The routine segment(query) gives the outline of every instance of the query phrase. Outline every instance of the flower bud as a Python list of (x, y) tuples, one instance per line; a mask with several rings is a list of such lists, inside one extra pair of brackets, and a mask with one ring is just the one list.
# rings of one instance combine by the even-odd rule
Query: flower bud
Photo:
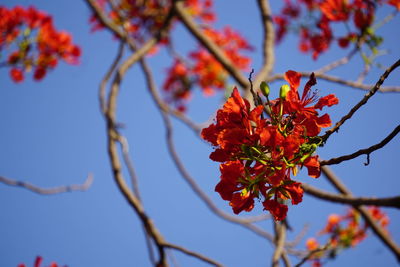
[(267, 97), (268, 96), (270, 92), (270, 88), (268, 84), (267, 83), (263, 81), (262, 83), (261, 81), (260, 88), (260, 89), (263, 94), (263, 95)]
[(280, 97), (281, 99), (285, 99), (287, 94), (290, 90), (290, 89), (289, 85), (285, 84), (281, 86), (280, 89)]

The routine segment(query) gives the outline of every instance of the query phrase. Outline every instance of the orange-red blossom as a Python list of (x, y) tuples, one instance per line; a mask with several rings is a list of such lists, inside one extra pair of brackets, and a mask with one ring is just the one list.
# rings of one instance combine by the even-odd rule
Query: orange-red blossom
[[(330, 106), (338, 103), (338, 99), (333, 95), (318, 98), (310, 89), (316, 82), (313, 73), (305, 86), (301, 98), (298, 89), (300, 82), (300, 74), (294, 71), (287, 71), (285, 77), (290, 86), (286, 86), (286, 91), (281, 89), (281, 95), (278, 99), (261, 104), (251, 110), (249, 102), (241, 97), (236, 88), (222, 108), (218, 110), (215, 123), (202, 130), (201, 137), (215, 146), (215, 151), (211, 153), (209, 158), (220, 163), (221, 179), (215, 189), (223, 199), (229, 201), (233, 211), (237, 214), (244, 210), (251, 211), (254, 206), (254, 198), (262, 201), (264, 209), (269, 211), (276, 220), (282, 220), (286, 217), (289, 200), (294, 206), (302, 201), (303, 190), (300, 183), (291, 179), (291, 174), (297, 175), (297, 169), (305, 166), (308, 170), (309, 177), (318, 178), (320, 174), (320, 169), (318, 158), (314, 153), (317, 146), (322, 143), (322, 139), (317, 136), (323, 127), (328, 127), (332, 124), (328, 114), (320, 116), (316, 109), (321, 109), (325, 106)], [(264, 110), (267, 105), (270, 109), (272, 114), (268, 118), (264, 118)]]
[(60, 59), (70, 64), (74, 64), (78, 63), (81, 52), (79, 47), (72, 43), (72, 39), (70, 35), (63, 31), (57, 31), (53, 24), (52, 17), (38, 10), (33, 7), (25, 8), (19, 6), (9, 9), (0, 5), (0, 51), (10, 50), (6, 64), (11, 67), (10, 71), (10, 75), (14, 82), (22, 82), (24, 79), (24, 73), (33, 69), (33, 76), (35, 80), (42, 80), (48, 71), (55, 68)]

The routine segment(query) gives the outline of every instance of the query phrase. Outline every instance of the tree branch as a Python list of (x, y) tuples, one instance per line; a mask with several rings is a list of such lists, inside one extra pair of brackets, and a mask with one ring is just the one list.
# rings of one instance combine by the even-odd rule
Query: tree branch
[(396, 69), (400, 64), (400, 60), (397, 60), (392, 66), (388, 68), (380, 78), (373, 88), (364, 96), (362, 100), (353, 107), (348, 114), (346, 114), (339, 122), (338, 121), (334, 127), (327, 131), (325, 133), (322, 137), (325, 142), (333, 132), (337, 132), (341, 126), (346, 120), (350, 119), (359, 108), (365, 104), (366, 104), (370, 97), (371, 97), (378, 91), (380, 87), (392, 71)]
[(319, 199), (325, 200), (337, 203), (347, 204), (354, 205), (372, 205), (377, 206), (392, 207), (400, 209), (400, 196), (383, 198), (367, 197), (350, 197), (350, 196), (334, 194), (327, 192), (321, 190), (313, 187), (310, 185), (302, 183), (303, 190), (307, 193)]
[(258, 87), (262, 80), (269, 76), (272, 70), (275, 60), (274, 52), (275, 38), (275, 33), (273, 25), (271, 8), (268, 0), (257, 0), (260, 12), (263, 29), (264, 38), (263, 39), (263, 64), (261, 69), (256, 76), (254, 84)]
[[(357, 205), (352, 205), (361, 215), (369, 226), (370, 226), (372, 230), (375, 234), (392, 253), (394, 254), (398, 261), (400, 261), (400, 248), (391, 238), (375, 221), (369, 212), (364, 207)], [(323, 173), (328, 180), (339, 192), (348, 197), (352, 197), (352, 194), (332, 171), (328, 166), (322, 166), (321, 169)]]
[(223, 267), (223, 265), (201, 254), (196, 252), (191, 251), (183, 247), (168, 243), (164, 243), (163, 246), (172, 249), (177, 250), (183, 253), (188, 255), (199, 259), (200, 260), (215, 266), (219, 267)]
[(1, 176), (0, 177), (0, 182), (10, 186), (22, 187), (35, 193), (43, 195), (51, 195), (58, 194), (66, 192), (79, 191), (85, 191), (89, 189), (93, 182), (93, 174), (89, 173), (84, 183), (82, 184), (75, 184), (50, 188), (45, 188), (39, 187), (27, 182), (15, 180)]
[(341, 58), (320, 68), (320, 69), (313, 71), (317, 74), (322, 74), (332, 70), (340, 66), (347, 64), (356, 53), (358, 51), (358, 47), (355, 47), (348, 55)]
[[(372, 85), (368, 85), (351, 81), (345, 80), (338, 77), (321, 73), (314, 73), (316, 78), (336, 83), (348, 86), (357, 89), (366, 90), (370, 90), (374, 88)], [(379, 92), (400, 92), (400, 87), (396, 86), (388, 86), (386, 87), (381, 87), (379, 88)], [(272, 82), (278, 80), (284, 80), (284, 74), (276, 74), (271, 76), (266, 79), (266, 82)], [(300, 73), (302, 77), (308, 77), (310, 76), (312, 72), (298, 72)]]
[[(380, 142), (368, 148), (362, 149), (359, 150), (351, 154), (338, 157), (327, 160), (323, 160), (319, 162), (321, 166), (325, 165), (329, 165), (338, 164), (344, 161), (353, 159), (361, 155), (365, 154), (369, 156), (371, 153), (383, 147), (393, 139), (400, 131), (400, 125), (398, 125), (387, 137)], [(364, 164), (368, 165), (367, 163)]]
[(279, 267), (279, 260), (283, 255), (285, 251), (284, 248), (286, 237), (286, 228), (284, 223), (282, 223), (274, 221), (275, 237), (275, 242), (274, 240), (275, 248), (274, 252), (273, 254), (271, 267)]
[(203, 33), (201, 29), (192, 18), (185, 8), (182, 0), (177, 0), (179, 1), (174, 1), (175, 9), (178, 17), (179, 17), (183, 24), (198, 41), (213, 55), (224, 68), (236, 81), (242, 88), (248, 88), (248, 83), (246, 77), (239, 71), (231, 61), (219, 47), (208, 37)]

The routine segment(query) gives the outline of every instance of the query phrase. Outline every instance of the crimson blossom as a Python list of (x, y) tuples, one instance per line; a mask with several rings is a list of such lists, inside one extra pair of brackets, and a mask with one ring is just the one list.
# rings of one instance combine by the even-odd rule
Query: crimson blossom
[[(285, 78), (289, 85), (282, 85), (279, 99), (270, 101), (266, 92), (266, 102), (251, 109), (248, 101), (242, 98), (236, 88), (221, 109), (218, 110), (215, 123), (202, 130), (201, 135), (203, 139), (209, 142), (215, 147), (215, 151), (210, 154), (210, 160), (220, 162), (221, 181), (216, 185), (215, 191), (219, 193), (223, 199), (229, 201), (234, 213), (237, 214), (244, 210), (251, 211), (254, 206), (254, 199), (259, 199), (267, 210), (274, 216), (275, 220), (283, 220), (286, 216), (288, 209), (288, 201), (295, 205), (302, 201), (303, 190), (300, 183), (291, 179), (291, 175), (296, 175), (299, 168), (307, 167), (309, 176), (317, 179), (320, 175), (320, 167), (317, 155), (314, 155), (316, 148), (323, 143), (323, 139), (318, 136), (322, 128), (331, 126), (331, 121), (328, 114), (320, 116), (316, 109), (321, 109), (325, 106), (331, 106), (338, 103), (338, 99), (334, 95), (330, 95), (320, 98), (310, 88), (317, 83), (313, 73), (305, 86), (301, 98), (298, 91), (301, 75), (293, 70), (285, 73)], [(269, 118), (264, 118), (265, 113)]]

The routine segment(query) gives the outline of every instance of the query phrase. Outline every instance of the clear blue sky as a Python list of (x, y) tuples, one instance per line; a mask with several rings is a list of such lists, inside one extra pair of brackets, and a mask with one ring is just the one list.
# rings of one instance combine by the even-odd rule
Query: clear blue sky
[[(69, 31), (83, 50), (82, 63), (77, 67), (61, 64), (40, 83), (34, 82), (29, 78), (18, 86), (10, 80), (6, 69), (0, 69), (0, 175), (29, 182), (44, 187), (81, 183), (89, 172), (94, 174), (95, 181), (89, 191), (47, 196), (40, 196), (29, 191), (0, 184), (0, 267), (14, 267), (23, 261), (32, 267), (35, 255), (43, 255), (46, 264), (53, 261), (73, 267), (150, 266), (141, 227), (137, 217), (120, 194), (112, 178), (106, 149), (105, 124), (100, 114), (97, 93), (98, 84), (116, 53), (117, 45), (108, 32), (89, 33), (88, 20), (90, 13), (84, 1), (4, 0), (0, 3), (7, 6), (34, 4), (38, 8), (54, 16), (57, 28)], [(272, 245), (247, 230), (218, 218), (195, 196), (179, 175), (167, 154), (161, 118), (145, 89), (142, 74), (134, 67), (123, 82), (118, 111), (119, 120), (127, 126), (123, 132), (130, 141), (131, 151), (137, 170), (144, 204), (148, 213), (168, 241), (205, 254), (228, 266), (270, 266)], [(327, 145), (318, 152), (324, 159), (341, 155), (375, 144), (386, 136), (399, 122), (400, 94), (378, 94), (332, 137)], [(398, 165), (399, 138), (396, 138), (383, 149), (372, 154), (370, 166), (364, 167), (365, 156), (332, 168), (357, 196), (393, 196), (399, 194)], [(228, 203), (220, 199), (214, 188), (219, 179), (218, 165), (207, 158), (212, 148), (194, 136), (192, 132), (179, 122), (174, 122), (177, 147), (188, 169), (207, 194), (224, 210), (231, 213)], [(238, 29), (257, 48), (253, 56), (255, 70), (260, 66), (260, 24), (254, 1), (215, 1), (219, 17), (218, 26), (229, 24)], [(329, 213), (345, 213), (345, 206), (317, 201), (306, 196), (301, 204), (290, 208), (289, 220), (296, 232), (289, 235), (291, 240), (307, 223), (312, 225), (306, 236), (314, 236), (324, 225)], [(343, 252), (337, 260), (330, 262), (327, 266), (395, 266), (397, 262), (394, 257), (373, 235), (356, 248)], [(290, 37), (277, 48), (275, 72), (283, 72), (289, 69), (304, 71), (316, 69), (335, 58), (345, 55), (347, 51), (339, 51), (315, 61), (297, 51), (297, 39)], [(340, 105), (329, 109), (333, 121), (339, 120), (362, 96), (365, 92), (319, 81), (317, 86), (322, 96), (334, 92), (340, 100)], [(222, 95), (206, 99), (197, 93), (188, 113), (199, 122), (207, 120), (221, 102)], [(380, 58), (381, 63), (388, 65), (399, 59), (398, 38), (400, 31), (398, 18), (381, 30), (391, 54)], [(165, 76), (165, 69), (169, 62), (164, 53), (149, 59), (160, 86)], [(384, 209), (392, 217), (389, 229), (395, 240), (400, 241), (399, 214), (396, 209)], [(355, 80), (360, 60), (358, 56), (353, 64), (332, 73)], [(185, 31), (179, 28), (175, 41), (177, 48), (188, 49), (193, 43)], [(181, 266), (207, 266), (195, 259), (172, 252)], [(298, 179), (324, 189), (333, 191), (322, 177), (314, 181), (302, 172)], [(384, 84), (399, 85), (399, 69)], [(382, 71), (375, 69), (368, 78), (368, 82), (375, 83)], [(259, 225), (271, 232), (273, 227), (269, 220)], [(262, 212), (259, 204), (252, 214), (258, 214)], [(270, 86), (277, 91), (281, 82)]]

